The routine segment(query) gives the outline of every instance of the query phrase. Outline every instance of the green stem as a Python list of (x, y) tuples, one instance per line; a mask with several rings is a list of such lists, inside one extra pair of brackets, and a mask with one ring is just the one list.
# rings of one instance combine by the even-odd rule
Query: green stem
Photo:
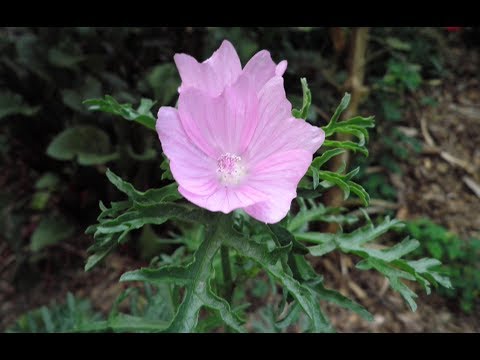
[(221, 261), (223, 273), (224, 287), (224, 297), (227, 301), (227, 302), (231, 303), (233, 292), (233, 288), (232, 271), (229, 254), (229, 248), (223, 245), (221, 247)]
[[(185, 296), (172, 323), (168, 329), (169, 332), (189, 332), (193, 331), (197, 324), (199, 311), (202, 306), (202, 302), (197, 301), (198, 293), (203, 292), (211, 272), (212, 261), (216, 253), (221, 246), (222, 240), (218, 230), (221, 228), (222, 216), (217, 216), (207, 228), (205, 239), (196, 253), (196, 256), (192, 264), (191, 273), (194, 277), (193, 282), (194, 285), (187, 289)], [(197, 285), (201, 283), (200, 287)]]

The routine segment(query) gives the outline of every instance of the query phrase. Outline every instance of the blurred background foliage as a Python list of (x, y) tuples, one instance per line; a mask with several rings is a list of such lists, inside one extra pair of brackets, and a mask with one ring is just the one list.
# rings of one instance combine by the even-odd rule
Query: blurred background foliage
[[(180, 80), (173, 62), (173, 54), (183, 51), (203, 61), (227, 38), (234, 44), (244, 65), (255, 52), (267, 48), (276, 62), (287, 58), (289, 64), (285, 77), (287, 94), (295, 107), (300, 107), (303, 98), (299, 77), (306, 77), (313, 97), (308, 121), (321, 126), (325, 124), (346, 88), (349, 28), (154, 28), (78, 28), (0, 28), (0, 157), (2, 169), (0, 173), (0, 247), (2, 312), (10, 312), (9, 331), (67, 331), (87, 318), (104, 319), (109, 315), (93, 309), (88, 299), (78, 299), (71, 293), (55, 299), (56, 303), (19, 316), (35, 307), (35, 302), (7, 306), (7, 302), (15, 302), (19, 293), (27, 294), (44, 280), (70, 282), (62, 273), (66, 267), (83, 272), (84, 252), (91, 240), (83, 232), (98, 216), (98, 200), (108, 203), (119, 197), (105, 176), (107, 167), (142, 190), (163, 185), (168, 179), (160, 144), (154, 133), (138, 125), (101, 112), (89, 111), (83, 100), (111, 95), (111, 103), (131, 104), (130, 117), (151, 116), (163, 105), (174, 106)], [(452, 45), (478, 53), (480, 33), (478, 29), (466, 29), (450, 32), (443, 28), (371, 28), (365, 64), (365, 83), (368, 89), (361, 105), (361, 115), (376, 115), (376, 127), (370, 131), (370, 157), (353, 157), (353, 164), (362, 166), (358, 180), (373, 198), (395, 206), (387, 206), (375, 216), (395, 215), (403, 199), (395, 180), (418, 165), (415, 161), (424, 150), (425, 142), (411, 121), (421, 112), (438, 107), (443, 100), (431, 90), (469, 73), (468, 66), (464, 66), (450, 55)], [(480, 284), (478, 231), (471, 237), (453, 233), (444, 222), (423, 218), (405, 216), (408, 225), (397, 236), (411, 235), (422, 243), (416, 255), (436, 257), (444, 263), (444, 271), (450, 275), (455, 289), (442, 292), (453, 310), (473, 314), (478, 304)], [(176, 230), (165, 225), (157, 228), (147, 227), (131, 234), (137, 240), (121, 248), (119, 252), (143, 264), (151, 262), (184, 262), (189, 249), (195, 249), (201, 240), (202, 230), (184, 227), (181, 243), (175, 240)], [(148, 288), (129, 295), (132, 314), (146, 316), (155, 309), (155, 292), (169, 290)], [(268, 282), (253, 280), (250, 289), (239, 290), (233, 295), (251, 300), (271, 297)], [(280, 331), (271, 319), (272, 310), (267, 306), (260, 311), (252, 326), (254, 330)], [(48, 305), (55, 295), (44, 294), (41, 304)], [(251, 264), (249, 278), (256, 274), (255, 266)]]

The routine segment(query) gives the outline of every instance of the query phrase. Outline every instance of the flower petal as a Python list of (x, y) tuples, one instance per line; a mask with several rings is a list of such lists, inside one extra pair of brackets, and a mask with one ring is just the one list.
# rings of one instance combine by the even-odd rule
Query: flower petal
[(178, 107), (181, 121), (186, 133), (195, 145), (215, 160), (225, 153), (231, 153), (240, 155), (244, 152), (252, 137), (257, 123), (257, 117), (258, 102), (256, 94), (253, 90), (253, 85), (248, 76), (242, 75), (233, 86), (227, 87), (225, 91), (221, 96), (213, 98), (195, 89), (188, 89), (179, 96)]
[(223, 88), (234, 83), (240, 75), (242, 71), (241, 63), (238, 55), (234, 47), (228, 40), (224, 40), (218, 50), (216, 50), (212, 56), (203, 63), (206, 64), (210, 64), (216, 73), (218, 77), (222, 83), (222, 88)]
[(259, 94), (259, 103), (258, 111), (259, 117), (258, 124), (255, 130), (248, 148), (247, 161), (254, 164), (277, 152), (282, 152), (295, 149), (302, 149), (312, 154), (316, 152), (323, 142), (325, 137), (324, 131), (317, 127), (311, 125), (306, 121), (294, 118), (291, 114), (291, 105), (286, 97), (282, 77), (276, 76), (267, 82)]
[(248, 75), (252, 80), (255, 85), (255, 91), (258, 93), (262, 88), (271, 78), (275, 76), (276, 65), (273, 61), (269, 52), (263, 49), (253, 56), (245, 66), (243, 70), (243, 73)]
[(195, 88), (203, 91), (212, 96), (217, 96), (222, 93), (225, 87), (232, 84), (236, 81), (242, 70), (240, 61), (235, 49), (231, 43), (225, 40), (209, 59), (201, 63), (188, 54), (175, 54), (174, 59), (182, 80), (182, 84), (178, 92), (182, 92), (189, 88)]
[(287, 68), (288, 62), (285, 60), (284, 60), (277, 64), (275, 71), (275, 75), (278, 76), (283, 76)]
[(161, 142), (163, 151), (170, 161), (170, 169), (174, 178), (180, 186), (200, 194), (210, 194), (218, 182), (216, 178), (216, 162), (209, 157), (190, 141), (185, 132), (180, 121), (178, 113), (176, 109), (171, 107), (160, 107), (158, 114), (158, 118), (156, 124), (156, 129)]
[(201, 194), (192, 192), (180, 186), (178, 190), (189, 201), (201, 207), (211, 211), (220, 211), (224, 213), (229, 213), (234, 210), (248, 207), (254, 204), (265, 201), (267, 198), (264, 193), (248, 186), (229, 187), (219, 184), (208, 194)]
[(311, 152), (304, 150), (292, 150), (288, 151), (276, 153), (256, 164), (251, 170), (247, 184), (252, 188), (264, 193), (267, 197), (267, 200), (252, 205), (243, 209), (251, 216), (260, 221), (267, 223), (275, 223), (284, 218), (290, 209), (291, 202), (296, 196), (296, 189), (300, 180), (305, 174), (312, 160), (312, 156)]

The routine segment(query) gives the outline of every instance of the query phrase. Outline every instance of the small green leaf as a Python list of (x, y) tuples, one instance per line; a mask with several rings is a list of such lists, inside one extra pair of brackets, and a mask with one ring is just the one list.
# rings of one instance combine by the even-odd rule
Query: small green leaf
[(348, 198), (350, 194), (350, 188), (348, 184), (342, 179), (342, 176), (336, 173), (328, 171), (324, 171), (322, 170), (318, 172), (319, 176), (319, 178), (337, 186), (343, 191), (344, 195), (344, 199)]
[(306, 120), (307, 118), (309, 109), (311, 105), (312, 99), (312, 97), (310, 89), (308, 88), (308, 84), (306, 78), (301, 78), (302, 89), (303, 93), (303, 102), (301, 110), (295, 109), (292, 110), (292, 114), (295, 118), (302, 119)]
[(363, 206), (367, 207), (369, 205), (370, 197), (369, 195), (364, 188), (360, 185), (352, 181), (348, 181), (347, 183), (349, 187), (351, 192), (355, 194), (361, 199)]
[(334, 113), (334, 114), (330, 120), (330, 122), (323, 128), (326, 133), (330, 130), (329, 129), (335, 125), (339, 119), (341, 114), (345, 111), (348, 106), (350, 102), (351, 96), (349, 93), (345, 93), (339, 105)]
[(319, 174), (319, 170), (317, 170), (317, 168), (310, 166), (310, 169), (312, 173), (312, 178), (313, 190), (316, 190), (319, 184), (319, 180), (320, 178)]
[(340, 148), (350, 150), (356, 152), (360, 152), (363, 156), (368, 156), (368, 150), (363, 146), (361, 146), (354, 142), (350, 141), (343, 141), (329, 140), (325, 140), (323, 144), (323, 146), (327, 147)]
[(312, 163), (311, 166), (313, 168), (320, 169), (322, 165), (323, 165), (329, 160), (333, 157), (341, 154), (345, 152), (345, 150), (343, 149), (331, 149), (326, 151), (320, 156), (315, 158)]
[(42, 189), (46, 189), (51, 190), (55, 188), (59, 182), (60, 181), (59, 177), (55, 174), (51, 172), (45, 172), (35, 183), (35, 188), (39, 190)]

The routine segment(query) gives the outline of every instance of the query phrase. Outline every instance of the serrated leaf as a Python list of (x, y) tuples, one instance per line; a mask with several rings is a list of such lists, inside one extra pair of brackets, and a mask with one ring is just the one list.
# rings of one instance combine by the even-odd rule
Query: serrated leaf
[(240, 254), (257, 262), (277, 281), (296, 299), (309, 318), (311, 323), (312, 331), (317, 332), (329, 332), (333, 330), (328, 320), (322, 312), (318, 303), (312, 290), (306, 287), (296, 280), (290, 275), (285, 272), (277, 263), (277, 259), (273, 258), (271, 253), (266, 246), (247, 239), (237, 233), (232, 228), (232, 233), (225, 240), (227, 244), (233, 248)]
[(321, 283), (311, 285), (312, 289), (316, 292), (320, 299), (327, 301), (339, 306), (353, 311), (359, 315), (363, 318), (368, 321), (373, 321), (373, 317), (371, 313), (367, 311), (364, 307), (352, 300), (344, 296), (338, 292), (334, 290), (325, 288)]
[(112, 96), (107, 95), (102, 99), (89, 99), (82, 102), (89, 107), (87, 108), (92, 111), (100, 111), (114, 114), (122, 117), (127, 120), (137, 122), (152, 130), (155, 130), (155, 125), (156, 121), (155, 117), (151, 114), (150, 110), (154, 103), (148, 99), (142, 99), (139, 108), (135, 111), (130, 104), (119, 104)]

